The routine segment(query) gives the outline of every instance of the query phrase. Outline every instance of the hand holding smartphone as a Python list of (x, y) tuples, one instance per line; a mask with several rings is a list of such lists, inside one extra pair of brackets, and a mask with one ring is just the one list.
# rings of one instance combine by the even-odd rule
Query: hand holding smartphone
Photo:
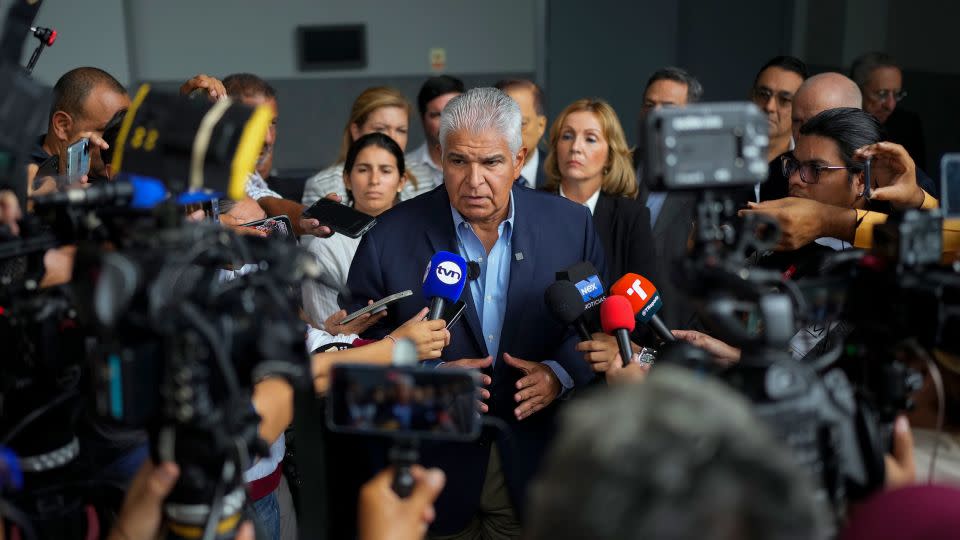
[(375, 218), (352, 208), (328, 199), (322, 198), (304, 211), (302, 216), (319, 220), (321, 225), (325, 225), (335, 232), (353, 238), (359, 238), (377, 223)]

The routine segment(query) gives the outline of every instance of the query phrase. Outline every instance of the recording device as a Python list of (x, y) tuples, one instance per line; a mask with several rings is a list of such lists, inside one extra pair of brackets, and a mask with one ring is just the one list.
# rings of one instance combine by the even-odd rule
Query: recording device
[(648, 324), (662, 341), (671, 342), (677, 340), (659, 317), (658, 313), (663, 304), (660, 295), (652, 282), (635, 273), (628, 273), (612, 285), (610, 291), (611, 295), (619, 295), (625, 297), (629, 302), (639, 322)]
[(66, 152), (66, 160), (65, 175), (67, 184), (73, 184), (81, 182), (83, 177), (90, 171), (90, 142), (88, 138), (82, 138), (67, 147)]
[(440, 250), (433, 256), (426, 267), (422, 289), (424, 297), (430, 302), (428, 320), (436, 320), (441, 317), (447, 303), (455, 303), (460, 299), (467, 281), (467, 264), (464, 258), (457, 254)]
[(574, 284), (567, 280), (558, 280), (553, 283), (545, 290), (544, 299), (547, 306), (552, 315), (560, 322), (565, 325), (573, 325), (576, 330), (581, 341), (591, 341), (591, 334), (587, 327), (583, 317), (585, 310), (585, 305), (579, 289)]
[(555, 280), (565, 280), (574, 284), (581, 295), (581, 299), (584, 305), (584, 312), (582, 316), (583, 324), (590, 334), (601, 331), (602, 327), (600, 322), (599, 307), (606, 298), (606, 290), (595, 267), (589, 261), (581, 261), (566, 269), (556, 273)]
[(317, 219), (321, 225), (325, 225), (335, 232), (353, 238), (359, 238), (376, 224), (376, 219), (353, 208), (322, 197), (308, 208), (304, 210), (302, 215), (309, 218)]
[[(15, 241), (0, 242), (0, 261), (25, 257), (41, 266), (43, 251), (66, 242), (78, 246), (70, 292), (37, 289), (40, 274), (2, 275), (0, 337), (15, 356), (0, 379), (0, 431), (31, 468), (28, 488), (10, 500), (44, 538), (76, 538), (89, 531), (84, 503), (97, 493), (96, 480), (79, 468), (75, 416), (83, 408), (84, 389), (92, 386), (97, 412), (113, 421), (148, 430), (153, 459), (176, 461), (182, 474), (163, 507), (167, 538), (233, 538), (245, 500), (243, 469), (269, 448), (257, 436), (258, 417), (250, 403), (253, 384), (266, 376), (286, 377), (298, 390), (311, 387), (301, 321), (296, 317), (301, 280), (317, 276), (316, 262), (289, 243), (235, 235), (218, 226), (184, 224), (178, 201), (184, 193), (210, 189), (243, 194), (243, 187), (259, 152), (269, 121), (255, 110), (233, 104), (196, 105), (143, 87), (119, 127), (111, 163), (120, 174), (118, 181), (34, 198), (36, 211)], [(252, 272), (224, 281), (222, 269), (239, 261), (258, 261)], [(10, 86), (2, 86), (0, 96), (9, 97)]]
[(383, 310), (388, 305), (413, 294), (412, 290), (405, 290), (385, 297), (354, 312), (349, 314), (346, 318), (341, 321), (341, 324), (346, 324), (367, 313), (377, 313)]
[(634, 316), (633, 309), (629, 300), (623, 296), (611, 295), (601, 304), (600, 312), (604, 332), (616, 338), (623, 365), (628, 366), (632, 356), (632, 346), (630, 340), (630, 333), (634, 330), (636, 322)]
[(263, 105), (252, 108), (228, 99), (220, 100), (215, 103), (198, 103), (174, 94), (155, 91), (145, 83), (138, 90), (120, 125), (116, 141), (113, 145), (111, 168), (114, 174), (133, 174), (161, 179), (170, 191), (177, 194), (207, 189), (237, 200), (244, 198), (248, 177), (254, 170), (272, 115), (268, 107)]
[(446, 325), (445, 328), (449, 329), (460, 319), (464, 312), (466, 307), (465, 301), (461, 299), (452, 304), (448, 303), (445, 303), (443, 312), (441, 316), (442, 320), (446, 321)]
[(873, 189), (872, 182), (872, 163), (873, 159), (872, 156), (866, 159), (863, 166), (864, 176), (864, 185), (863, 196), (865, 200), (869, 200)]
[(666, 107), (655, 109), (647, 115), (644, 132), (646, 152), (644, 178), (651, 181), (651, 189), (655, 191), (684, 190), (696, 190), (750, 186), (765, 181), (768, 173), (767, 148), (769, 143), (767, 118), (755, 104), (746, 102), (692, 104), (682, 108)]
[(361, 365), (340, 365), (333, 368), (329, 393), (326, 421), (331, 430), (348, 433), (439, 440), (473, 440), (480, 433), (480, 418), (476, 411), (476, 402), (478, 398), (478, 382), (475, 374), (467, 370), (445, 369), (441, 370), (415, 367), (381, 367)]
[(960, 218), (960, 153), (949, 153), (944, 155), (941, 161), (941, 197), (940, 206), (942, 213), (945, 218)]
[(280, 215), (250, 222), (240, 226), (245, 227), (251, 227), (266, 232), (268, 238), (275, 238), (295, 244), (298, 243), (297, 237), (293, 232), (293, 228), (289, 217), (285, 215)]
[(478, 438), (480, 431), (480, 416), (476, 409), (480, 386), (477, 374), (468, 370), (452, 369), (431, 369), (415, 367), (339, 366), (333, 368), (327, 402), (327, 424), (331, 430), (373, 436), (387, 436), (394, 442), (389, 456), (397, 471), (391, 486), (400, 497), (409, 497), (415, 482), (409, 469), (419, 460), (418, 448), (421, 440), (469, 441)]
[[(816, 488), (822, 528), (829, 533), (842, 520), (848, 500), (863, 496), (883, 485), (884, 453), (877, 411), (884, 407), (872, 399), (864, 399), (871, 382), (850, 376), (828, 358), (802, 363), (794, 360), (788, 350), (788, 342), (800, 330), (794, 314), (807, 312), (807, 303), (795, 285), (778, 272), (745, 265), (743, 253), (772, 250), (780, 230), (775, 221), (752, 215), (739, 220), (730, 187), (754, 185), (766, 176), (767, 123), (753, 104), (712, 104), (654, 111), (648, 118), (646, 167), (658, 190), (698, 190), (697, 225), (692, 253), (682, 260), (673, 261), (673, 278), (698, 301), (700, 319), (707, 331), (723, 341), (741, 348), (741, 361), (729, 367), (716, 366), (706, 352), (680, 341), (663, 344), (658, 361), (677, 364), (720, 378), (751, 400), (756, 414), (789, 448)], [(743, 313), (749, 313), (763, 330), (757, 333), (744, 325)], [(896, 396), (882, 392), (873, 395)]]
[(34, 37), (39, 40), (39, 44), (33, 52), (26, 67), (27, 74), (30, 74), (36, 65), (44, 48), (51, 46), (55, 43), (57, 36), (57, 31), (52, 29), (41, 27), (30, 27), (30, 30)]

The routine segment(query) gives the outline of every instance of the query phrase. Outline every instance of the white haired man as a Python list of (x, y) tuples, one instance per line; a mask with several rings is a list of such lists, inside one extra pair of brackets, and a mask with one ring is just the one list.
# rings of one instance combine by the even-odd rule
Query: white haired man
[[(462, 322), (451, 327), (451, 343), (443, 352), (441, 366), (479, 369), (484, 383), (481, 411), (506, 423), (510, 432), (485, 432), (476, 443), (426, 444), (422, 450), (422, 463), (443, 469), (449, 480), (437, 503), (431, 538), (518, 538), (527, 486), (550, 439), (560, 399), (592, 380), (592, 372), (575, 348), (576, 335), (548, 314), (542, 295), (555, 278), (555, 273), (580, 261), (590, 261), (602, 275), (606, 264), (587, 208), (547, 193), (514, 186), (526, 157), (521, 138), (521, 115), (518, 105), (504, 93), (494, 88), (476, 88), (451, 100), (442, 112), (440, 134), (445, 189), (431, 191), (394, 208), (362, 239), (349, 274), (348, 287), (356, 307), (399, 290), (420, 288), (425, 264), (437, 250), (456, 252), (480, 265), (480, 277), (470, 282), (462, 297), (467, 306)], [(386, 330), (421, 310), (423, 301), (410, 296), (393, 306), (382, 323)]]

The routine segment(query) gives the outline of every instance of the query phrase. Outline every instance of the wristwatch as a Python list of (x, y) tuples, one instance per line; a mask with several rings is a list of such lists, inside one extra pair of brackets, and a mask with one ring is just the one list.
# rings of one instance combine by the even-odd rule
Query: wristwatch
[(651, 348), (643, 347), (631, 356), (630, 362), (651, 365), (655, 363), (658, 354), (656, 350)]

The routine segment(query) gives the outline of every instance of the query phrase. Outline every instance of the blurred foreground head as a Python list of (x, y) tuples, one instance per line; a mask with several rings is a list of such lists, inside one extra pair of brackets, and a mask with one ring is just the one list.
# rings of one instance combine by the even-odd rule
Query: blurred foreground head
[(748, 402), (723, 384), (671, 366), (658, 366), (642, 384), (610, 389), (569, 407), (563, 419), (561, 429), (532, 493), (529, 538), (535, 540), (654, 538), (661, 539), (748, 539), (767, 540), (816, 538), (813, 494), (785, 449), (774, 441), (752, 413)]

